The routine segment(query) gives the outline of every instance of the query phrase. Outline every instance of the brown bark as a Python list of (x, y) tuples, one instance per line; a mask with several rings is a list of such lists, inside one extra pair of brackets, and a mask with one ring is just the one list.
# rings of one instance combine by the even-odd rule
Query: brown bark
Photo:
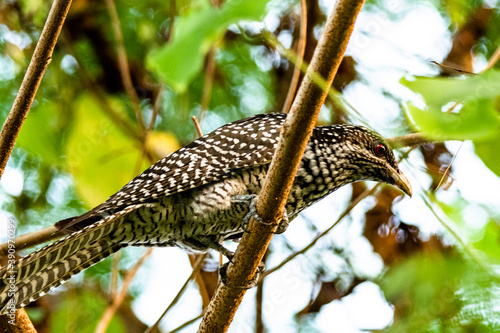
[(70, 0), (55, 0), (51, 9), (45, 25), (22, 83), (11, 110), (2, 128), (0, 135), (0, 178), (3, 173), (8, 160), (12, 152), (16, 140), (27, 116), (40, 84), (46, 69), (50, 63), (53, 51), (72, 1)]
[(0, 316), (0, 332), (5, 333), (35, 333), (37, 332), (26, 313), (24, 309), (21, 309), (16, 311), (14, 315), (11, 317), (7, 315)]
[[(46, 69), (51, 61), (52, 54), (71, 4), (72, 0), (55, 0), (49, 13), (47, 20), (36, 47), (31, 61), (11, 110), (2, 128), (0, 135), (0, 178), (3, 173), (8, 160), (12, 152), (16, 140), (27, 116), (40, 84)], [(23, 309), (16, 311), (14, 321), (16, 325), (9, 324), (10, 316), (0, 316), (0, 332), (37, 332)]]
[[(306, 75), (301, 85), (289, 115), (286, 120), (281, 132), (279, 143), (264, 185), (257, 202), (257, 211), (260, 217), (271, 225), (257, 224), (252, 217), (249, 228), (249, 232), (245, 233), (236, 252), (232, 264), (228, 265), (227, 276), (228, 285), (220, 285), (209, 306), (199, 328), (199, 332), (226, 332), (245, 293), (239, 286), (247, 285), (255, 274), (281, 217), (291, 185), (309, 137), (316, 122), (319, 111), (327, 95), (326, 89), (330, 87), (341, 61), (354, 26), (355, 21), (364, 1), (345, 0), (337, 2), (335, 9), (327, 23)], [(325, 90), (313, 83), (312, 77), (320, 75), (327, 82)]]

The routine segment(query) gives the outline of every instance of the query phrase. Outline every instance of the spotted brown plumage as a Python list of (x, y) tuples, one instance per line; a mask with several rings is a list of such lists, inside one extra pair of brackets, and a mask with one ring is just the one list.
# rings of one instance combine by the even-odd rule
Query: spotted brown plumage
[[(243, 199), (259, 194), (278, 141), (281, 126), (286, 118), (286, 114), (269, 114), (255, 116), (225, 125), (160, 160), (131, 181), (106, 201), (83, 215), (58, 222), (56, 226), (70, 235), (21, 259), (14, 264), (0, 269), (0, 314), (6, 313), (11, 303), (17, 308), (25, 305), (56, 287), (80, 271), (93, 265), (113, 253), (126, 246), (179, 246), (189, 250), (202, 251), (212, 248), (227, 254), (219, 243), (228, 238), (238, 237), (242, 232), (242, 221), (249, 211), (248, 201)], [(393, 154), (383, 138), (376, 133), (363, 127), (346, 125), (315, 127), (302, 159), (285, 208), (290, 221), (304, 209), (345, 184), (363, 180), (381, 181), (395, 185), (406, 193), (411, 194), (410, 185), (399, 169)], [(16, 294), (8, 293), (10, 272), (15, 272)]]

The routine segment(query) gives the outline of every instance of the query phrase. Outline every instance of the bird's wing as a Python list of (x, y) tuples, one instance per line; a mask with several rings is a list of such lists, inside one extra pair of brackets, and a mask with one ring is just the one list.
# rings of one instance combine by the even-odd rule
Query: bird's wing
[[(106, 201), (83, 215), (61, 221), (56, 224), (59, 229), (76, 230), (92, 223), (107, 215), (112, 214), (128, 206), (152, 203), (163, 197), (172, 195), (225, 179), (233, 172), (259, 165), (270, 163), (276, 147), (280, 129), (287, 114), (259, 114), (258, 115), (234, 122), (223, 126), (158, 161), (123, 187)], [(78, 223), (78, 228), (72, 228)]]

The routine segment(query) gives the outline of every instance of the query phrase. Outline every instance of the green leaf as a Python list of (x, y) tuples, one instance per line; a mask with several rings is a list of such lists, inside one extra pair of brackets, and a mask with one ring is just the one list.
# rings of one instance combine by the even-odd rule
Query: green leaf
[(482, 74), (457, 77), (439, 77), (435, 78), (423, 77), (419, 77), (413, 80), (409, 80), (405, 78), (401, 79), (401, 83), (413, 91), (420, 94), (424, 99), (428, 106), (440, 108), (450, 102), (465, 102), (484, 98), (488, 99), (492, 99), (500, 94), (500, 71), (496, 70), (491, 70)]
[(486, 140), (474, 140), (475, 151), (477, 155), (490, 170), (500, 177), (500, 155), (498, 152), (500, 145), (500, 131), (496, 130), (495, 135)]
[[(444, 140), (456, 140), (479, 139), (487, 138), (495, 133), (500, 123), (498, 113), (495, 107), (494, 100), (500, 93), (500, 71), (491, 70), (483, 74), (456, 78), (418, 78), (411, 81), (404, 78), (401, 83), (422, 96), (427, 106), (424, 110), (413, 105), (408, 104), (408, 113), (414, 126), (431, 139)], [(448, 112), (447, 103), (451, 107), (454, 103), (458, 104), (452, 112)]]
[(48, 165), (59, 165), (61, 162), (61, 156), (63, 153), (63, 147), (61, 139), (60, 112), (59, 107), (57, 103), (36, 105), (30, 111), (21, 131), (16, 144), (25, 149), (32, 155), (40, 155)]
[(222, 8), (215, 8), (209, 2), (204, 0), (201, 7), (190, 15), (179, 18), (175, 27), (175, 34), (171, 42), (159, 49), (150, 53), (147, 58), (146, 62), (149, 69), (157, 73), (159, 77), (179, 93), (183, 93), (202, 68), (204, 57), (210, 48), (224, 33), (229, 25), (244, 20), (259, 20), (264, 13), (268, 0), (247, 1), (243, 0), (230, 0), (225, 3)]
[(479, 250), (486, 254), (488, 259), (493, 261), (496, 264), (500, 263), (500, 245), (498, 240), (500, 239), (500, 226), (496, 223), (494, 221), (490, 221), (484, 229), (484, 233), (482, 238), (478, 241), (474, 243), (474, 247)]
[(136, 166), (140, 153), (136, 141), (125, 135), (100, 109), (99, 105), (91, 98), (85, 95), (75, 102), (75, 124), (71, 131), (66, 145), (67, 167), (74, 177), (77, 189), (83, 200), (90, 206), (94, 206), (105, 200), (129, 181), (137, 171)]
[(483, 99), (471, 100), (463, 105), (459, 113), (447, 112), (442, 112), (440, 108), (429, 107), (424, 111), (410, 104), (408, 106), (409, 114), (413, 123), (418, 130), (424, 133), (428, 138), (439, 140), (460, 140), (479, 139), (486, 138), (494, 134), (498, 130), (499, 122), (499, 118), (492, 99), (481, 98)]
[(395, 302), (403, 312), (399, 313), (389, 331), (394, 332), (427, 332), (430, 328), (432, 320), (449, 321), (459, 310), (461, 304), (454, 294), (460, 280), (467, 268), (466, 264), (461, 258), (449, 255), (435, 254), (420, 254), (411, 257), (397, 265), (391, 267), (384, 277), (380, 286), (389, 302)]

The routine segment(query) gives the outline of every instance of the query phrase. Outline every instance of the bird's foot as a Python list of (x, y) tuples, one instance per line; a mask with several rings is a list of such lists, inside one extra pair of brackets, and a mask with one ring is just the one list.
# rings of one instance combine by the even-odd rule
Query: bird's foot
[[(248, 205), (249, 209), (248, 213), (243, 217), (242, 222), (242, 227), (243, 231), (248, 232), (248, 225), (251, 218), (253, 216), (256, 222), (265, 225), (271, 225), (271, 223), (265, 222), (258, 214), (256, 208), (256, 204), (258, 196), (254, 194), (250, 195), (238, 195), (232, 197), (232, 202), (235, 203), (245, 204)], [(282, 216), (281, 220), (275, 233), (278, 234), (285, 232), (289, 225), (289, 221), (286, 209), (285, 209)]]
[(260, 273), (264, 272), (265, 270), (265, 264), (261, 261), (259, 265), (256, 273), (253, 278), (244, 285), (233, 285), (228, 282), (227, 277), (227, 269), (229, 265), (232, 261), (230, 260), (220, 267), (219, 270), (220, 281), (225, 285), (229, 287), (233, 287), (234, 288), (247, 290), (252, 288), (256, 286), (259, 280)]
[(275, 230), (275, 234), (280, 234), (284, 233), (287, 229), (289, 225), (289, 220), (287, 212), (286, 208), (285, 210), (284, 208), (282, 216), (281, 221), (280, 221), (276, 231)]
[(207, 236), (193, 236), (195, 237), (188, 238), (183, 241), (185, 245), (186, 243), (190, 248), (197, 249), (197, 248), (201, 251), (205, 250), (210, 249), (214, 250), (225, 256), (231, 263), (234, 256), (234, 253), (226, 248), (220, 243), (211, 237)]

